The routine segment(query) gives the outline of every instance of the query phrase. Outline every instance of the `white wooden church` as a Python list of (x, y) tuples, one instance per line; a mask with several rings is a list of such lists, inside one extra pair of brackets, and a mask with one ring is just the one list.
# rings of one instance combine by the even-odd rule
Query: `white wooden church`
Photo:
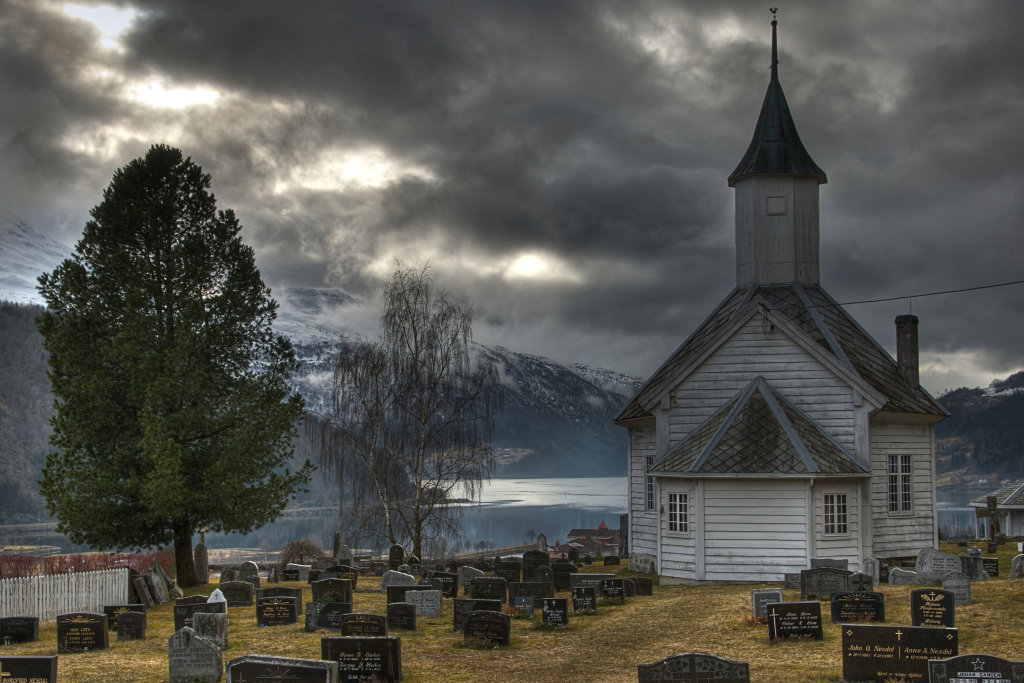
[(853, 570), (861, 569), (865, 559), (913, 555), (937, 544), (934, 468), (934, 425), (948, 414), (918, 383), (917, 317), (903, 314), (896, 319), (897, 359), (893, 359), (819, 284), (819, 187), (827, 177), (801, 144), (778, 78), (776, 23), (773, 19), (770, 81), (749, 148), (727, 181), (735, 190), (736, 288), (653, 375), (614, 421), (628, 429), (629, 485), (629, 548), (633, 564), (652, 563), (663, 584), (693, 581), (776, 581), (810, 566), (811, 558), (846, 559)]

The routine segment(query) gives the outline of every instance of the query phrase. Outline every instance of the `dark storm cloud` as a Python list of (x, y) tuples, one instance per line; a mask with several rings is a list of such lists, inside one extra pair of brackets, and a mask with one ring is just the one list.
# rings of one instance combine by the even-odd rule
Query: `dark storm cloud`
[[(725, 180), (746, 149), (767, 84), (770, 32), (766, 7), (745, 2), (337, 2), (120, 0), (138, 13), (117, 51), (99, 49), (97, 29), (62, 14), (59, 4), (13, 0), (0, 7), (1, 201), (36, 225), (72, 240), (113, 171), (157, 141), (179, 146), (213, 176), (218, 202), (237, 211), (271, 285), (338, 286), (369, 297), (394, 257), (432, 259), (438, 281), (477, 310), (480, 341), (647, 374), (684, 339), (734, 285), (732, 194)], [(809, 2), (789, 2), (780, 10), (780, 76), (803, 141), (830, 180), (822, 189), (822, 281), (838, 300), (881, 298), (1020, 278), (1022, 109), (1024, 105), (1024, 49), (1016, 34), (1024, 9), (1018, 2), (968, 3)], [(923, 356), (974, 364), (972, 372), (1004, 373), (1024, 366), (1014, 340), (1022, 334), (1021, 291), (1008, 289), (913, 301), (922, 321)], [(124, 96), (126, 84), (154, 78), (178, 87), (206, 87), (221, 94), (212, 104), (178, 109), (147, 107)], [(882, 344), (892, 347), (892, 317), (909, 307), (907, 301), (855, 307), (853, 313)], [(337, 170), (347, 152), (385, 158), (384, 181), (361, 185)], [(535, 279), (511, 276), (514, 259), (531, 254), (548, 260), (550, 271)], [(937, 368), (936, 388), (958, 383), (957, 368)]]

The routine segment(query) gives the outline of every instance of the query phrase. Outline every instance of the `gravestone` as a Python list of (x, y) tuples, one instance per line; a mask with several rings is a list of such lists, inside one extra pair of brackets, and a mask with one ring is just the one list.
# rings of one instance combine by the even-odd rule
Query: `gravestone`
[(458, 586), (458, 578), (456, 574), (438, 571), (434, 571), (430, 578), (430, 585), (435, 589), (440, 591), (443, 597), (449, 598), (453, 598), (457, 596)]
[(410, 591), (406, 593), (406, 602), (412, 603), (415, 607), (418, 616), (422, 616), (428, 618), (439, 618), (443, 616), (442, 607), (442, 599), (440, 590), (430, 590)]
[(179, 630), (185, 626), (194, 627), (194, 616), (196, 612), (219, 613), (226, 613), (227, 606), (227, 602), (207, 602), (208, 599), (202, 596), (195, 596), (192, 598), (185, 598), (176, 600), (173, 608), (174, 624), (175, 631)]
[(354, 553), (347, 545), (342, 544), (334, 555), (334, 558), (337, 564), (342, 565), (353, 566), (355, 563)]
[(550, 565), (550, 559), (547, 553), (539, 550), (531, 550), (523, 553), (522, 560), (522, 569), (521, 582), (532, 582), (539, 581), (535, 575), (535, 571), (538, 567)]
[(756, 619), (764, 619), (768, 616), (766, 606), (770, 603), (780, 603), (784, 601), (784, 598), (782, 589), (751, 589), (751, 596), (752, 617)]
[(550, 583), (554, 588), (554, 573), (550, 566), (543, 565), (534, 568), (533, 575), (533, 581), (541, 583)]
[(999, 576), (999, 557), (982, 557), (983, 572), (991, 578), (995, 578)]
[(296, 587), (290, 587), (276, 586), (272, 588), (260, 589), (256, 590), (256, 599), (272, 597), (289, 597), (294, 598), (296, 602), (297, 614), (302, 614), (302, 607), (303, 589)]
[(953, 593), (955, 606), (964, 606), (972, 604), (971, 595), (971, 583), (970, 578), (960, 572), (951, 572), (942, 578), (942, 589)]
[(409, 601), (406, 596), (410, 593), (420, 591), (434, 590), (431, 586), (427, 585), (413, 586), (407, 586), (401, 585), (397, 586), (393, 585), (388, 587), (386, 601), (387, 603), (396, 602), (405, 602)]
[(326, 636), (321, 638), (321, 659), (338, 663), (339, 681), (372, 681), (376, 683), (397, 683), (402, 680), (401, 647), (400, 638), (392, 636), (358, 637), (335, 636)]
[(471, 582), (477, 578), (483, 578), (485, 575), (484, 571), (470, 566), (460, 566), (457, 573), (458, 578), (458, 582), (463, 588), (463, 595), (469, 596)]
[(502, 561), (495, 564), (494, 575), (503, 579), (508, 583), (521, 582), (522, 572), (521, 564), (518, 562), (506, 561)]
[(140, 575), (131, 579), (131, 584), (138, 601), (148, 607), (155, 607), (156, 603), (153, 598), (145, 578)]
[(389, 586), (412, 586), (416, 584), (416, 578), (410, 574), (393, 570), (388, 570), (381, 576), (380, 585), (380, 592), (387, 593)]
[(306, 632), (313, 632), (319, 629), (340, 630), (343, 615), (353, 612), (353, 603), (307, 603), (306, 607), (305, 628)]
[(351, 581), (347, 579), (335, 578), (327, 578), (318, 580), (311, 582), (311, 593), (313, 602), (353, 602), (353, 594)]
[(281, 575), (281, 580), (287, 582), (296, 582), (300, 580), (300, 572), (296, 569), (286, 569), (288, 568), (282, 570)]
[(219, 584), (223, 584), (228, 582), (237, 580), (237, 570), (233, 568), (225, 568), (220, 571), (219, 578)]
[(169, 600), (168, 588), (163, 578), (160, 574), (154, 570), (150, 570), (145, 576), (145, 580), (153, 600), (158, 605), (166, 604)]
[(396, 569), (405, 562), (405, 552), (403, 547), (398, 544), (393, 544), (390, 549), (388, 562), (389, 566), (389, 569), (394, 570)]
[(269, 683), (273, 681), (286, 681), (290, 683), (339, 683), (337, 662), (320, 660), (291, 658), (249, 654), (228, 661), (226, 667), (226, 683)]
[(480, 599), (496, 599), (504, 603), (507, 598), (507, 584), (506, 580), (500, 577), (483, 577), (473, 579), (471, 584), (469, 593), (470, 597)]
[(147, 616), (145, 612), (128, 611), (119, 615), (116, 624), (115, 632), (119, 641), (124, 640), (145, 640), (147, 628)]
[(833, 593), (830, 600), (831, 616), (831, 623), (846, 623), (885, 622), (885, 616), (884, 597), (882, 593), (865, 591), (863, 592)]
[(729, 660), (715, 655), (699, 652), (689, 652), (669, 656), (655, 662), (638, 664), (637, 683), (651, 683), (669, 681), (684, 683), (750, 683), (749, 666), (747, 662)]
[(381, 636), (387, 636), (387, 615), (368, 613), (353, 613), (344, 614), (341, 618), (341, 635), (358, 637)]
[(983, 580), (987, 580), (988, 576), (984, 574), (982, 555), (981, 550), (976, 546), (972, 546), (966, 554), (962, 553), (958, 555), (961, 565), (959, 571), (967, 576), (972, 581)]
[(850, 574), (848, 582), (850, 592), (869, 592), (873, 591), (875, 587), (875, 582), (870, 574), (858, 572)]
[(38, 641), (39, 635), (39, 617), (20, 616), (18, 617), (0, 617), (0, 645), (18, 644)]
[(208, 552), (207, 548), (203, 542), (198, 542), (193, 550), (194, 569), (197, 580), (199, 584), (205, 584), (209, 582), (209, 565)]
[(246, 581), (252, 584), (254, 589), (260, 587), (259, 567), (255, 562), (247, 561), (240, 565), (235, 576), (235, 581)]
[(58, 656), (8, 656), (0, 654), (0, 675), (5, 683), (57, 683), (57, 672)]
[(626, 593), (624, 579), (616, 578), (614, 579), (606, 579), (601, 582), (600, 593), (602, 599), (614, 603), (625, 604), (626, 600)]
[(458, 632), (462, 631), (466, 620), (471, 612), (476, 611), (486, 611), (501, 612), (502, 602), (497, 600), (475, 599), (455, 599), (453, 602), (453, 631)]
[(571, 595), (573, 603), (573, 611), (577, 613), (586, 612), (596, 612), (597, 607), (596, 594), (596, 590), (591, 586), (571, 588)]
[(931, 659), (928, 664), (929, 668), (929, 683), (961, 683), (965, 682), (990, 683), (1024, 683), (1024, 662), (1009, 660), (989, 655), (979, 654), (972, 654), (944, 659)]
[(873, 584), (878, 584), (880, 581), (880, 562), (875, 558), (865, 558), (861, 563), (861, 572), (872, 577)]
[(173, 578), (168, 575), (160, 562), (154, 559), (151, 569), (151, 573), (156, 574), (162, 582), (168, 600), (178, 599), (184, 597), (184, 593), (177, 585)]
[(533, 597), (537, 600), (547, 597), (554, 597), (553, 589), (551, 583), (523, 582), (508, 583), (508, 601), (510, 605), (514, 604), (515, 597), (520, 596), (529, 596)]
[(888, 626), (847, 624), (842, 627), (842, 656), (843, 678), (850, 681), (928, 680), (928, 660), (958, 656), (958, 635), (956, 629), (951, 629), (905, 626)]
[(962, 566), (960, 560), (957, 556), (942, 552), (932, 548), (924, 548), (918, 554), (915, 569), (920, 583), (926, 583), (940, 580), (951, 572), (961, 572)]
[(289, 596), (260, 597), (256, 602), (256, 620), (259, 627), (270, 626), (289, 625), (297, 622), (298, 607), (296, 598)]
[(604, 561), (603, 562), (604, 566), (617, 566), (621, 564), (621, 560), (619, 556), (615, 555), (609, 555), (604, 557)]
[(566, 598), (542, 598), (541, 603), (542, 623), (549, 626), (558, 628), (567, 627), (569, 618), (568, 602)]
[(580, 554), (578, 548), (572, 547), (568, 552), (568, 560), (575, 565), (579, 566), (580, 560)]
[(186, 627), (172, 634), (168, 640), (169, 683), (214, 683), (221, 680), (223, 669), (221, 650), (214, 643), (196, 635), (193, 629)]
[(580, 573), (571, 576), (571, 588), (591, 586), (600, 592), (601, 584), (605, 580), (617, 578), (614, 574), (599, 573)]
[(783, 640), (823, 639), (823, 632), (820, 602), (813, 601), (770, 603), (766, 605), (770, 641)]
[(827, 600), (832, 593), (850, 592), (849, 579), (852, 573), (846, 570), (832, 567), (820, 567), (801, 571), (801, 600), (809, 600), (814, 599)]
[(535, 603), (535, 598), (531, 595), (519, 595), (514, 597), (512, 602), (510, 604), (514, 609), (516, 614), (528, 617), (532, 617)]
[(636, 593), (636, 587), (635, 583), (632, 578), (622, 578), (625, 598), (635, 597)]
[(594, 560), (593, 556), (589, 554), (588, 554), (583, 557), (583, 564), (589, 566), (593, 564)]
[(1011, 578), (1024, 578), (1024, 554), (1017, 554), (1011, 561), (1010, 574)]
[(952, 592), (933, 588), (919, 589), (910, 591), (910, 601), (911, 621), (913, 626), (935, 626), (951, 628), (955, 626), (955, 597)]
[(254, 585), (248, 581), (231, 581), (221, 584), (219, 589), (225, 598), (228, 607), (251, 606), (254, 604)]
[(819, 558), (810, 558), (810, 569), (823, 568), (833, 568), (843, 570), (848, 570), (849, 568), (847, 559)]
[(464, 642), (489, 647), (510, 645), (511, 631), (511, 619), (509, 615), (498, 612), (484, 611), (474, 611), (467, 616), (463, 628)]
[(213, 590), (210, 595), (207, 599), (207, 603), (211, 604), (218, 603), (224, 603), (226, 610), (226, 598), (222, 592), (219, 588)]
[(387, 628), (390, 630), (416, 630), (416, 613), (415, 604), (404, 602), (387, 603)]
[(915, 571), (903, 569), (898, 567), (895, 567), (888, 570), (888, 584), (892, 586), (905, 585), (916, 585), (922, 582)]
[(85, 612), (74, 612), (56, 616), (57, 636), (57, 648), (58, 654), (93, 651), (107, 649), (109, 641), (105, 615), (101, 613)]
[[(285, 564), (282, 574), (283, 574), (283, 580), (290, 581), (295, 581), (308, 582), (309, 574), (312, 569), (311, 565), (292, 563)], [(287, 578), (293, 576), (296, 578)], [(284, 575), (286, 571), (288, 574)]]
[(577, 566), (571, 562), (563, 561), (552, 562), (550, 568), (553, 574), (553, 583), (555, 592), (568, 591), (571, 587), (571, 576), (578, 571)]
[(635, 586), (636, 595), (641, 596), (653, 596), (653, 579), (646, 577), (630, 577)]
[(785, 590), (800, 590), (801, 586), (801, 575), (797, 572), (792, 573), (784, 573), (783, 586)]
[(652, 574), (656, 573), (657, 559), (655, 555), (644, 553), (630, 554), (630, 562), (629, 566), (631, 571)]
[(196, 635), (212, 643), (222, 651), (228, 648), (228, 631), (229, 619), (226, 612), (194, 612), (192, 619), (192, 629)]

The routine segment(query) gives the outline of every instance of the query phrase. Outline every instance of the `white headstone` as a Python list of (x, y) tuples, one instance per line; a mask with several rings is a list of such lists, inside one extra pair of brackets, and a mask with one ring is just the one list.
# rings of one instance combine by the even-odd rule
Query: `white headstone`
[(442, 609), (441, 590), (415, 590), (406, 593), (406, 602), (412, 603), (415, 607), (417, 615), (423, 616), (429, 618), (439, 618), (443, 616)]
[(214, 589), (207, 600), (207, 603), (213, 603), (222, 602), (226, 603), (226, 599), (224, 595), (219, 588), (218, 589)]
[(391, 585), (400, 586), (412, 586), (416, 585), (416, 579), (413, 575), (393, 570), (389, 570), (381, 576), (380, 592), (387, 593), (387, 587)]

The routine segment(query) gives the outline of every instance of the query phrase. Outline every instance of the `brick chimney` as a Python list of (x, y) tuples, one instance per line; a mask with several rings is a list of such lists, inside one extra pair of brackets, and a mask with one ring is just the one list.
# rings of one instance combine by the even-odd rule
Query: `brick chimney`
[(909, 384), (914, 387), (919, 386), (919, 361), (918, 328), (919, 319), (915, 315), (908, 314), (896, 316), (895, 322), (897, 329), (897, 365), (900, 376)]

